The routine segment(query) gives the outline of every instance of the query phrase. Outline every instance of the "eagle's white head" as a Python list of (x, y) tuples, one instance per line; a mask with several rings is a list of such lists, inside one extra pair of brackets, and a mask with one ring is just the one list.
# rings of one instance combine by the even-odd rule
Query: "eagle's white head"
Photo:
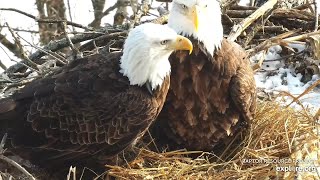
[(221, 12), (219, 2), (216, 0), (173, 0), (173, 4), (169, 16), (168, 22), (168, 26), (172, 28), (179, 34), (186, 36), (191, 36), (198, 40), (202, 42), (209, 52), (213, 55), (215, 49), (220, 48), (223, 37), (223, 29), (221, 21)]
[(146, 23), (136, 27), (130, 31), (124, 45), (123, 50), (123, 55), (121, 58), (120, 63), (121, 73), (128, 77), (131, 85), (136, 85), (141, 86), (149, 82), (151, 86), (151, 90), (154, 90), (157, 86), (161, 86), (165, 77), (170, 74), (171, 67), (168, 59), (171, 53), (176, 50), (187, 50), (191, 53), (193, 48), (192, 44), (190, 40), (184, 37), (179, 35), (172, 29), (165, 25), (154, 24), (150, 23)]

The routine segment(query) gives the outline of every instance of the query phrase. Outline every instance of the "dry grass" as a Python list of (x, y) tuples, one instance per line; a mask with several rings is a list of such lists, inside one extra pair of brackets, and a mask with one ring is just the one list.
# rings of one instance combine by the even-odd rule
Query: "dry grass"
[[(249, 134), (244, 142), (244, 146), (238, 147), (236, 153), (232, 152), (233, 148), (226, 149), (224, 154), (236, 154), (227, 161), (217, 161), (218, 158), (214, 155), (206, 152), (198, 153), (200, 152), (176, 151), (172, 152), (156, 153), (142, 148), (136, 159), (125, 166), (106, 166), (111, 169), (108, 172), (109, 176), (116, 177), (120, 179), (203, 179), (263, 179), (267, 178), (276, 179), (291, 179), (295, 176), (303, 178), (319, 179), (319, 175), (315, 172), (311, 174), (297, 174), (293, 172), (276, 171), (276, 167), (300, 167), (302, 163), (296, 163), (296, 160), (303, 160), (313, 158), (319, 156), (319, 137), (317, 134), (314, 118), (307, 111), (299, 112), (289, 107), (284, 107), (274, 102), (260, 102), (257, 110), (257, 114)], [(305, 166), (313, 166), (318, 165), (319, 161), (313, 161)], [(189, 158), (197, 153), (200, 154), (197, 158)], [(256, 162), (247, 162), (251, 159)], [(286, 162), (278, 162), (286, 159)]]

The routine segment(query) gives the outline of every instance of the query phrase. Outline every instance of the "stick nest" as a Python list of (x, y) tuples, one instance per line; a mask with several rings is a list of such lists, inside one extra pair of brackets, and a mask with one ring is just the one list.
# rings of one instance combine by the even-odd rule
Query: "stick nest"
[[(296, 176), (304, 178), (309, 177), (319, 178), (316, 172), (310, 173), (285, 172), (280, 170), (277, 171), (277, 167), (297, 167), (302, 165), (297, 162), (305, 161), (312, 164), (305, 164), (305, 166), (313, 167), (320, 162), (317, 157), (319, 146), (319, 136), (317, 136), (317, 128), (314, 122), (314, 118), (308, 112), (299, 112), (289, 107), (284, 107), (274, 102), (260, 102), (257, 109), (257, 114), (252, 124), (249, 136), (244, 142), (244, 147), (233, 157), (229, 161), (216, 160), (220, 158), (208, 152), (189, 151), (184, 150), (158, 153), (142, 148), (135, 160), (123, 166), (106, 166), (111, 169), (107, 172), (109, 176), (116, 177), (120, 179), (219, 179), (254, 179), (269, 178), (273, 179), (278, 178), (292, 178)], [(226, 149), (225, 154), (232, 153), (233, 149)], [(195, 154), (200, 154), (195, 158), (191, 158)]]

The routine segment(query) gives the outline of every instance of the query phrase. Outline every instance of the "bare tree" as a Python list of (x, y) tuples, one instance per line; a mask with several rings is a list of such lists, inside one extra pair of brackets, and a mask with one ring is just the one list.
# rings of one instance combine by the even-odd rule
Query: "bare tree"
[(128, 9), (129, 8), (131, 7), (131, 3), (130, 0), (118, 0), (118, 5), (116, 13), (114, 16), (114, 25), (122, 25), (125, 21), (125, 20), (129, 18)]
[(94, 11), (94, 17), (95, 17), (94, 21), (93, 21), (88, 25), (95, 28), (98, 28), (101, 24), (101, 19), (102, 19), (104, 15), (103, 11), (105, 4), (105, 0), (91, 0), (92, 2), (93, 7)]
[[(66, 18), (66, 10), (65, 5), (63, 0), (36, 0), (36, 3), (39, 14), (40, 19), (48, 19), (65, 20)], [(64, 27), (62, 23), (39, 23), (40, 41), (42, 44), (46, 44), (52, 40), (56, 39), (60, 39), (64, 31)]]

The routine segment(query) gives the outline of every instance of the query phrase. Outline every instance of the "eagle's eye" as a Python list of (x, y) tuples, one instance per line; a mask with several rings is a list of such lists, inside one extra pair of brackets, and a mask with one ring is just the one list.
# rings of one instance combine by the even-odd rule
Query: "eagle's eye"
[(167, 44), (169, 40), (164, 40), (159, 43), (162, 45), (166, 45)]
[(186, 5), (182, 4), (181, 5), (182, 9), (187, 9), (188, 7)]

